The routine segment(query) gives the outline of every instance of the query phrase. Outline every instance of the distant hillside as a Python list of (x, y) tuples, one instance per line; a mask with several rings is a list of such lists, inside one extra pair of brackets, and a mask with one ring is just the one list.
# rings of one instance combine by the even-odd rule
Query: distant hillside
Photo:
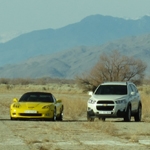
[(25, 31), (23, 32), (17, 32), (13, 31), (15, 32), (10, 32), (2, 34), (0, 34), (0, 43), (4, 43), (9, 41), (13, 39), (14, 38), (15, 38), (24, 33), (25, 33)]
[(148, 69), (146, 73), (147, 76), (150, 75), (150, 67), (149, 63), (150, 59), (150, 34), (139, 36), (134, 36), (113, 41), (107, 43), (100, 46), (84, 46), (74, 47), (74, 48), (59, 52), (55, 54), (47, 55), (43, 55), (32, 58), (29, 59), (21, 63), (15, 64), (17, 65), (7, 65), (3, 67), (0, 68), (0, 77), (6, 77), (10, 78), (25, 77), (35, 78), (42, 77), (47, 77), (62, 78), (71, 79), (78, 75), (84, 74), (88, 73), (91, 68), (92, 68), (99, 58), (99, 57), (103, 52), (108, 53), (112, 51), (112, 50), (116, 50), (120, 51), (122, 55), (132, 56), (140, 59), (147, 63), (148, 67)]
[[(143, 34), (150, 33), (150, 16), (145, 16), (140, 19), (136, 20), (127, 20), (108, 16), (96, 15), (91, 16), (87, 17), (79, 22), (74, 24), (69, 25), (59, 29), (53, 30), (55, 29), (49, 29), (34, 31), (29, 33), (23, 34), (5, 43), (0, 43), (0, 66), (7, 64), (19, 63), (33, 57), (41, 55), (53, 54), (59, 52), (76, 47), (85, 46), (96, 46), (101, 45), (108, 42), (122, 38), (132, 36), (142, 35)], [(53, 72), (57, 71), (54, 68)], [(64, 75), (59, 75), (62, 76)]]

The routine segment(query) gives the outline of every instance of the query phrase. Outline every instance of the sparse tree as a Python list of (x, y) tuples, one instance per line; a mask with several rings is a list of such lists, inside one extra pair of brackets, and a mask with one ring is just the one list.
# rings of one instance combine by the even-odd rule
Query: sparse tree
[(99, 60), (97, 63), (91, 70), (88, 75), (83, 75), (83, 77), (76, 77), (77, 84), (86, 91), (89, 90), (94, 90), (100, 83), (108, 81), (131, 81), (135, 83), (136, 84), (140, 84), (142, 81), (144, 77), (146, 68), (147, 67), (145, 63), (142, 60), (127, 56), (122, 55), (117, 51), (115, 50), (108, 54), (105, 53), (101, 55)]

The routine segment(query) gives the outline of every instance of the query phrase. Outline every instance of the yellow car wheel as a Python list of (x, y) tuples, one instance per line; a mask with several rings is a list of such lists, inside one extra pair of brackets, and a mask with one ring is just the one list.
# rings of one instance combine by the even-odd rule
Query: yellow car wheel
[(12, 120), (14, 120), (14, 118), (12, 117), (9, 118)]
[(55, 107), (53, 114), (53, 116), (52, 121), (56, 121), (56, 116), (57, 116), (56, 112), (56, 108)]
[(63, 119), (63, 107), (62, 110), (60, 112), (59, 116), (57, 118), (58, 121), (62, 121)]
[(58, 122), (59, 121), (62, 121), (63, 119), (63, 112), (61, 112), (59, 116), (60, 117), (57, 117)]

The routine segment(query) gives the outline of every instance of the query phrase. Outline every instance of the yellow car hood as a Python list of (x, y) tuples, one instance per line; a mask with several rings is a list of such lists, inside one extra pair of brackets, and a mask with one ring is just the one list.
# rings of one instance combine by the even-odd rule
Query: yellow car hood
[(34, 102), (18, 102), (20, 103), (15, 103), (15, 105), (17, 105), (22, 108), (26, 108), (31, 109), (36, 108), (40, 108), (47, 105), (52, 105), (52, 103), (48, 103)]

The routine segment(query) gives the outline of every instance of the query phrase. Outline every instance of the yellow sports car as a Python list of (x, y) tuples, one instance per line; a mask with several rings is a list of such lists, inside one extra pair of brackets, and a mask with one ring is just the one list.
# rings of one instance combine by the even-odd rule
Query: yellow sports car
[(63, 119), (63, 105), (61, 101), (62, 100), (56, 100), (54, 96), (50, 93), (42, 92), (28, 92), (24, 94), (23, 94), (19, 100), (15, 98), (14, 97), (13, 102), (10, 107), (10, 116), (11, 120), (20, 119), (35, 119), (50, 120), (55, 121), (57, 120), (62, 121)]

